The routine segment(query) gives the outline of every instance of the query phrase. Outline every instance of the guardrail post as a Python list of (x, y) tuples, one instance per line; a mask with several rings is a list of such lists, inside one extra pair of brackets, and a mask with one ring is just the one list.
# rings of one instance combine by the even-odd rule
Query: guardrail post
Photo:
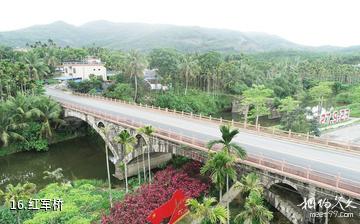
[(231, 122), (231, 126), (234, 126), (234, 119), (232, 119)]
[(193, 112), (190, 112), (190, 116), (193, 117)]
[(308, 166), (306, 175), (307, 177), (308, 180), (310, 176), (310, 166)]
[(209, 116), (209, 120), (211, 121), (212, 120), (212, 116), (210, 114)]
[(158, 110), (161, 110), (160, 106), (159, 105)]
[(200, 121), (202, 117), (202, 116), (201, 112), (199, 115)]
[(257, 129), (258, 132), (260, 132), (261, 128), (261, 126), (262, 125), (258, 124)]
[(337, 189), (339, 187), (340, 177), (341, 179), (340, 174), (339, 172), (336, 178), (336, 187)]
[(307, 132), (306, 140), (309, 141), (309, 136), (310, 138), (309, 133), (309, 132)]
[(176, 114), (176, 109), (175, 110), (174, 108), (173, 113)]
[(272, 133), (274, 136), (275, 132), (275, 127), (273, 125), (272, 129)]
[(288, 133), (288, 137), (291, 138), (291, 128)]
[(182, 116), (184, 116), (184, 111), (181, 111)]
[(140, 107), (142, 107), (141, 101), (139, 104)]
[(154, 107), (155, 106), (151, 105), (151, 108), (154, 109)]
[(223, 120), (221, 116), (220, 118), (220, 122), (221, 124)]
[(168, 108), (165, 108), (165, 111), (168, 112)]

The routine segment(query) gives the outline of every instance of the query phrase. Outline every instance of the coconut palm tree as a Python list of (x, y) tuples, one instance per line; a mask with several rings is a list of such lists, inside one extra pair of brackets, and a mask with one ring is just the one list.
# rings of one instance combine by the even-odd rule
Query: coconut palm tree
[(49, 67), (45, 64), (43, 60), (39, 58), (37, 54), (32, 52), (30, 52), (26, 54), (23, 59), (27, 67), (27, 68), (29, 75), (29, 79), (32, 80), (38, 80), (46, 76), (50, 72)]
[(204, 197), (203, 202), (203, 203), (198, 202), (196, 199), (188, 199), (186, 203), (195, 219), (200, 221), (201, 220), (206, 223), (217, 224), (219, 223), (224, 224), (226, 223), (226, 218), (227, 210), (224, 206), (220, 205), (219, 204), (214, 206), (213, 204), (217, 202), (216, 198), (211, 197), (211, 198)]
[(187, 56), (183, 57), (181, 64), (179, 66), (179, 70), (185, 80), (185, 90), (184, 94), (186, 95), (187, 93), (189, 80), (196, 74), (198, 73), (200, 68), (198, 64), (198, 61), (194, 59), (191, 55), (185, 55)]
[[(242, 147), (237, 144), (232, 142), (233, 138), (239, 133), (239, 129), (233, 129), (229, 126), (228, 125), (224, 125), (220, 127), (220, 131), (222, 135), (222, 139), (209, 141), (207, 145), (209, 149), (213, 148), (213, 146), (217, 144), (221, 144), (222, 146), (222, 150), (228, 153), (229, 156), (233, 152), (235, 152), (237, 156), (241, 159), (245, 159), (246, 157), (246, 152)], [(226, 191), (230, 190), (229, 189), (229, 175), (226, 175)], [(229, 212), (229, 202), (227, 202), (227, 208)], [(228, 224), (230, 219), (230, 214), (228, 214)]]
[(261, 183), (259, 177), (256, 173), (250, 173), (242, 177), (240, 183), (240, 187), (242, 194), (244, 194), (246, 198), (250, 192), (251, 191), (255, 191), (260, 193), (261, 194), (263, 193), (263, 189), (261, 185)]
[(134, 98), (135, 103), (137, 99), (138, 89), (138, 78), (143, 75), (143, 72), (147, 65), (147, 62), (145, 58), (140, 52), (133, 50), (129, 52), (126, 59), (127, 61), (125, 69), (125, 71), (128, 75), (130, 78), (134, 78), (135, 91)]
[(223, 151), (222, 151), (215, 153), (211, 153), (209, 154), (209, 158), (201, 169), (200, 171), (202, 175), (207, 174), (209, 174), (211, 179), (214, 184), (218, 186), (219, 190), (219, 202), (222, 198), (222, 188), (223, 190), (225, 184), (225, 180), (227, 176), (231, 178), (232, 180), (236, 180), (236, 172), (233, 168), (234, 162), (234, 157), (230, 156), (227, 152)]
[[(15, 186), (11, 184), (7, 185), (6, 188), (5, 192), (4, 192), (0, 190), (0, 200), (3, 196), (4, 197), (5, 205), (10, 207), (13, 202), (16, 206), (20, 200), (26, 200), (30, 198), (36, 191), (36, 185), (32, 183), (28, 183), (23, 184), (23, 185), (19, 183)], [(19, 210), (16, 210), (17, 218), (17, 223), (19, 224), (21, 223)]]
[(8, 104), (2, 104), (0, 107), (0, 141), (2, 144), (2, 146), (8, 146), (10, 140), (17, 140), (26, 141), (24, 137), (20, 134), (19, 135), (19, 131), (27, 126), (27, 124), (23, 122), (17, 122), (15, 118), (17, 114), (13, 114), (12, 111), (8, 108)]
[(252, 224), (270, 224), (271, 219), (272, 221), (273, 216), (272, 212), (267, 209), (264, 205), (262, 196), (259, 192), (255, 191), (251, 191), (249, 195), (246, 199), (246, 201), (244, 206), (244, 210), (238, 214), (235, 218), (235, 222), (237, 223)]
[(29, 112), (35, 116), (40, 120), (41, 124), (41, 135), (46, 138), (49, 139), (53, 134), (52, 128), (52, 124), (64, 124), (64, 120), (60, 119), (60, 115), (62, 110), (60, 105), (56, 102), (47, 97), (39, 97), (34, 103), (34, 107)]
[[(126, 130), (122, 130), (115, 138), (115, 142), (116, 140), (121, 145), (125, 155), (126, 155), (132, 152), (134, 148), (134, 144), (136, 143), (136, 139), (135, 137), (131, 135), (129, 131), (125, 129)], [(127, 170), (127, 166), (126, 162), (124, 162), (124, 166), (125, 170), (124, 169), (125, 177), (126, 193), (128, 193), (128, 185)]]
[(139, 132), (144, 134), (148, 137), (149, 141), (147, 149), (148, 165), (148, 171), (149, 177), (148, 175), (149, 181), (150, 183), (151, 181), (151, 167), (150, 152), (152, 149), (152, 136), (155, 131), (155, 128), (150, 125), (146, 126), (145, 126), (139, 129)]

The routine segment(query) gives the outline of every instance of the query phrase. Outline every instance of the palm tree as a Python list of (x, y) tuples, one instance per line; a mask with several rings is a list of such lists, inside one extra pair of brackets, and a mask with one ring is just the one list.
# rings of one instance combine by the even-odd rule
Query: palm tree
[(41, 135), (46, 138), (49, 139), (53, 134), (52, 128), (52, 124), (64, 124), (64, 120), (60, 119), (60, 115), (62, 110), (60, 105), (56, 102), (47, 97), (39, 97), (34, 103), (34, 108), (30, 110), (30, 113), (34, 114), (39, 120), (40, 118), (41, 126)]
[(240, 183), (240, 187), (242, 194), (246, 195), (245, 198), (250, 192), (251, 191), (255, 191), (260, 193), (261, 195), (263, 192), (263, 188), (261, 187), (261, 183), (259, 178), (257, 174), (253, 173), (250, 173), (245, 176), (242, 176)]
[(155, 131), (155, 128), (154, 128), (150, 125), (146, 126), (145, 126), (139, 129), (139, 132), (144, 134), (148, 137), (149, 141), (147, 149), (148, 161), (148, 166), (149, 182), (151, 182), (151, 167), (150, 152), (152, 148), (152, 136)]
[[(133, 151), (134, 146), (133, 146), (136, 142), (136, 138), (130, 134), (128, 130), (123, 130), (115, 137), (115, 141), (122, 145), (122, 149), (123, 149), (125, 155), (126, 155)], [(125, 172), (124, 170), (125, 175), (126, 193), (128, 193), (128, 189), (127, 170), (127, 165), (125, 161), (124, 164)]]
[[(108, 143), (108, 139), (105, 137), (104, 144), (105, 142), (105, 149), (106, 161), (107, 175), (108, 181), (109, 197), (110, 207), (113, 207), (112, 199), (111, 182), (110, 174), (109, 161), (109, 148), (107, 144)], [(109, 128), (110, 127), (106, 126), (102, 128), (100, 128), (100, 130), (104, 136), (108, 136), (107, 135), (108, 131), (109, 131)]]
[(182, 74), (185, 80), (185, 90), (184, 94), (186, 95), (187, 93), (189, 80), (197, 73), (198, 73), (200, 68), (199, 67), (197, 60), (196, 60), (190, 55), (185, 55), (187, 56), (183, 57), (181, 64), (179, 66), (180, 73)]
[[(10, 207), (13, 202), (16, 206), (20, 200), (26, 200), (30, 198), (35, 193), (36, 189), (36, 185), (28, 182), (22, 185), (19, 182), (15, 187), (11, 184), (7, 185), (6, 187), (6, 191), (4, 192), (0, 190), (0, 198), (4, 196), (5, 204), (6, 206)], [(19, 210), (16, 210), (17, 218), (17, 223), (19, 224), (21, 223)]]
[(251, 191), (249, 195), (246, 199), (245, 205), (244, 206), (244, 210), (235, 217), (235, 222), (239, 223), (252, 224), (270, 224), (271, 219), (272, 220), (273, 216), (272, 212), (267, 209), (263, 204), (263, 199), (260, 193), (256, 191)]
[(38, 80), (42, 78), (47, 75), (50, 71), (48, 66), (45, 64), (43, 60), (38, 57), (38, 55), (32, 52), (28, 53), (27, 53), (24, 58), (24, 61), (27, 67), (29, 74), (29, 79), (32, 80)]
[(147, 65), (147, 63), (144, 57), (140, 52), (133, 50), (129, 52), (127, 56), (127, 62), (126, 66), (125, 71), (128, 75), (130, 78), (134, 77), (135, 91), (134, 98), (135, 103), (137, 99), (138, 89), (138, 79), (142, 74), (143, 76), (143, 72)]
[(222, 197), (222, 190), (224, 187), (225, 183), (225, 179), (226, 177), (230, 177), (231, 179), (236, 180), (236, 172), (233, 168), (234, 162), (234, 157), (230, 156), (227, 152), (223, 151), (222, 151), (215, 153), (211, 153), (209, 154), (209, 158), (201, 169), (200, 171), (202, 175), (206, 174), (210, 174), (210, 177), (213, 183), (218, 186), (219, 190), (219, 201), (221, 201)]
[(11, 113), (11, 112), (8, 107), (7, 109), (8, 104), (4, 104), (0, 106), (0, 140), (2, 144), (2, 146), (8, 146), (10, 140), (17, 140), (26, 141), (26, 139), (17, 131), (24, 128), (28, 125), (27, 124), (23, 122), (16, 122), (16, 114)]
[[(246, 157), (246, 152), (242, 147), (237, 144), (232, 142), (233, 138), (239, 133), (239, 129), (231, 129), (231, 127), (227, 125), (224, 125), (220, 127), (220, 131), (222, 135), (222, 139), (209, 141), (208, 144), (208, 148), (211, 149), (214, 145), (219, 144), (223, 145), (222, 146), (222, 150), (228, 153), (229, 156), (233, 152), (235, 152), (240, 159), (245, 159)], [(229, 175), (226, 175), (226, 191), (230, 190), (229, 189)], [(227, 202), (227, 208), (229, 212), (229, 202)], [(230, 219), (230, 214), (228, 214), (228, 224)]]
[(203, 202), (204, 203), (200, 203), (195, 199), (188, 199), (186, 203), (196, 220), (202, 220), (206, 223), (217, 224), (219, 223), (224, 224), (226, 223), (226, 219), (227, 209), (223, 206), (218, 204), (214, 206), (212, 205), (218, 201), (214, 198), (212, 197), (210, 198), (204, 197)]

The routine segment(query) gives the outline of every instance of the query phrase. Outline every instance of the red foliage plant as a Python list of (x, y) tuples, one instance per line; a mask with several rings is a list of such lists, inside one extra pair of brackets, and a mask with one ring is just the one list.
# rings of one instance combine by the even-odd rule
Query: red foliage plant
[(187, 197), (196, 198), (202, 194), (208, 192), (210, 186), (210, 182), (208, 178), (197, 179), (201, 165), (201, 163), (193, 161), (186, 164), (180, 169), (177, 170), (170, 166), (163, 170), (156, 173), (154, 177), (153, 183), (141, 186), (134, 194), (130, 194), (125, 197), (123, 201), (116, 203), (111, 210), (109, 216), (102, 216), (102, 224), (143, 224), (147, 223), (146, 218), (152, 211), (170, 199), (173, 193), (178, 189), (182, 189), (185, 193)]

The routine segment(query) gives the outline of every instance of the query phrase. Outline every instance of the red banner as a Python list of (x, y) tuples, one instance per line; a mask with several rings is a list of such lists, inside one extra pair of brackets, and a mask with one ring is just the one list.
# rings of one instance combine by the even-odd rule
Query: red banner
[(165, 219), (170, 217), (170, 219), (169, 224), (173, 224), (180, 220), (188, 211), (187, 207), (186, 206), (186, 202), (187, 198), (182, 190), (179, 190), (175, 191), (170, 200), (166, 202), (158, 208), (151, 212), (151, 214), (147, 217), (147, 221), (148, 221), (153, 224), (159, 224)]

